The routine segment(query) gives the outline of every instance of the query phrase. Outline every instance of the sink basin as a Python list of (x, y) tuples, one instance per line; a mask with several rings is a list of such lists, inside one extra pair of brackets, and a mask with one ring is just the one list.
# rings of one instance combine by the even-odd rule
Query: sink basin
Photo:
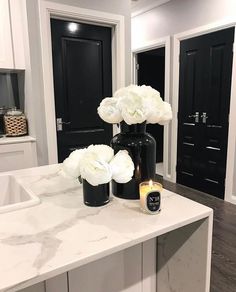
[(14, 176), (10, 175), (0, 175), (0, 213), (4, 213), (24, 208), (38, 204), (41, 200), (36, 196), (29, 190), (28, 190), (24, 187), (16, 180)]

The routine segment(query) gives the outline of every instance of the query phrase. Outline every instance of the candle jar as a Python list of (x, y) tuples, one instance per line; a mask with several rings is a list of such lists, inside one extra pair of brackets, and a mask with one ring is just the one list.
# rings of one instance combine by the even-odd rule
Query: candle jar
[(150, 214), (154, 214), (158, 213), (161, 209), (161, 197), (162, 185), (159, 183), (151, 180), (149, 181), (140, 182), (139, 187), (140, 201), (141, 209), (145, 212)]

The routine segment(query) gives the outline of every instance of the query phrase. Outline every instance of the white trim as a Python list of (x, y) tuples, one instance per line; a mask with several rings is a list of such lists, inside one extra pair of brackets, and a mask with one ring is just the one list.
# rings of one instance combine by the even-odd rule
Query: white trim
[[(143, 52), (162, 47), (165, 47), (165, 93), (164, 100), (168, 102), (170, 102), (170, 38), (169, 36), (167, 37), (161, 38), (144, 44), (142, 47), (135, 48), (132, 52), (133, 57), (132, 58), (132, 80), (135, 85), (137, 82), (137, 73), (136, 66), (137, 54), (141, 52)], [(171, 180), (171, 173), (169, 169), (168, 168), (169, 163), (170, 163), (169, 159), (170, 155), (167, 153), (170, 153), (171, 149), (171, 145), (169, 139), (169, 134), (171, 130), (170, 125), (170, 124), (164, 126), (163, 155), (163, 178), (167, 180)]]
[[(173, 102), (172, 107), (173, 111), (172, 134), (172, 149), (171, 164), (172, 162), (171, 171), (171, 180), (176, 183), (176, 174), (177, 152), (177, 129), (178, 125), (177, 116), (178, 109), (179, 89), (179, 63), (180, 41), (186, 39), (227, 28), (235, 26), (235, 41), (236, 43), (236, 19), (229, 19), (229, 20), (213, 23), (190, 30), (174, 35), (173, 67)], [(228, 138), (227, 161), (226, 170), (225, 193), (225, 200), (236, 204), (236, 194), (232, 194), (235, 189), (234, 182), (236, 173), (235, 172), (236, 150), (235, 148), (236, 144), (236, 136), (234, 127), (236, 123), (236, 115), (232, 113), (236, 106), (236, 65), (235, 44), (234, 45), (233, 66), (232, 77), (230, 106), (229, 127)]]
[(44, 95), (44, 99), (46, 122), (48, 157), (49, 164), (58, 163), (57, 154), (57, 141), (56, 134), (55, 111), (54, 91), (53, 82), (52, 56), (51, 41), (50, 18), (55, 17), (63, 19), (72, 19), (76, 21), (81, 21), (103, 26), (109, 26), (113, 28), (112, 45), (112, 67), (113, 91), (125, 85), (125, 41), (124, 20), (124, 16), (87, 9), (85, 9), (74, 6), (65, 5), (53, 2), (38, 0), (40, 19), (41, 48), (42, 52), (43, 77)]

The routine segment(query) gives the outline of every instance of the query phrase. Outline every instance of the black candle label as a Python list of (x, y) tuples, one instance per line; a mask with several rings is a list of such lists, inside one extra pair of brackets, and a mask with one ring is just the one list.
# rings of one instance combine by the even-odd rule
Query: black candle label
[(149, 192), (147, 196), (147, 207), (149, 211), (154, 212), (158, 211), (160, 208), (161, 199), (160, 192), (158, 191), (151, 191), (153, 192)]

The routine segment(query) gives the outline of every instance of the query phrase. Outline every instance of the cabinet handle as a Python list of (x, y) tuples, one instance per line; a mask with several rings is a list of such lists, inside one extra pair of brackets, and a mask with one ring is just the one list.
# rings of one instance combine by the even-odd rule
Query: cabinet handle
[(202, 123), (206, 124), (207, 119), (208, 117), (206, 112), (203, 112), (201, 116), (202, 120)]
[(195, 114), (187, 116), (190, 118), (194, 118), (195, 119), (195, 123), (199, 123), (199, 112), (195, 112)]

